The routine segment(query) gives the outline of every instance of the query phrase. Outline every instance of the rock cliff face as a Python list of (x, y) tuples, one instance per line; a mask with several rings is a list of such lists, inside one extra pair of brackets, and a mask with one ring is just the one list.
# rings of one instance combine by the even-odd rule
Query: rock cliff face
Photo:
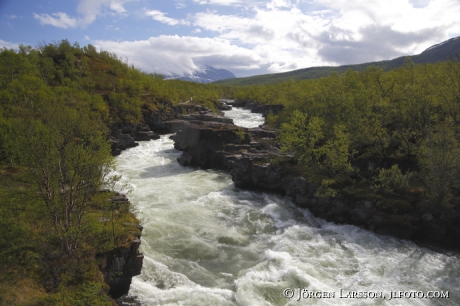
[(136, 239), (126, 242), (126, 246), (117, 248), (103, 255), (105, 258), (104, 265), (100, 268), (104, 275), (104, 281), (108, 284), (110, 288), (108, 293), (113, 299), (117, 299), (122, 296), (128, 293), (132, 278), (137, 275), (140, 275), (143, 263), (144, 256), (139, 252), (139, 248), (141, 241)]
[[(144, 256), (139, 251), (139, 247), (141, 243), (140, 238), (143, 228), (141, 225), (131, 224), (126, 224), (127, 227), (132, 228), (131, 235), (127, 236), (121, 245), (109, 252), (96, 254), (96, 258), (99, 263), (99, 268), (104, 277), (104, 281), (108, 284), (109, 288), (108, 295), (114, 299), (116, 299), (128, 293), (132, 278), (133, 277), (140, 274), (142, 268)], [(122, 194), (117, 194), (111, 199), (115, 202), (129, 202), (126, 196)]]
[(220, 115), (210, 114), (180, 116), (179, 120), (172, 121), (168, 123), (172, 131), (177, 131), (176, 135), (171, 137), (175, 140), (175, 148), (184, 152), (179, 159), (179, 163), (183, 165), (198, 166), (204, 169), (211, 168), (224, 168), (224, 160), (221, 153), (227, 143), (232, 143), (249, 144), (249, 137), (243, 135), (241, 139), (238, 133), (242, 130), (233, 125), (233, 121)]
[[(203, 106), (185, 103), (180, 103), (174, 106), (169, 100), (162, 100), (153, 109), (144, 104), (143, 113), (143, 120), (138, 124), (112, 124), (108, 137), (111, 143), (112, 155), (117, 156), (125, 149), (138, 146), (137, 141), (144, 141), (152, 139), (159, 139), (161, 134), (165, 134), (174, 132), (174, 126), (169, 122), (179, 119), (193, 121), (200, 114), (211, 113), (210, 109)], [(232, 123), (231, 119), (220, 116), (221, 123)], [(228, 109), (223, 103), (216, 106)]]
[(253, 189), (276, 192), (288, 196), (300, 207), (309, 209), (315, 216), (337, 223), (353, 224), (378, 233), (415, 241), (433, 247), (442, 247), (450, 249), (460, 249), (460, 216), (451, 210), (438, 208), (430, 210), (420, 204), (421, 199), (415, 198), (379, 201), (343, 194), (334, 198), (322, 198), (316, 196), (317, 185), (309, 182), (295, 171), (296, 161), (291, 156), (279, 153), (279, 146), (275, 140), (276, 132), (261, 128), (251, 129), (239, 128), (217, 116), (210, 114), (202, 114), (197, 117), (183, 116), (178, 120), (165, 123), (177, 134), (173, 137), (176, 149), (183, 151), (182, 155), (178, 158), (178, 162), (185, 166), (197, 166), (205, 169), (209, 168), (222, 169), (229, 171), (236, 186), (245, 189)]
[(152, 131), (151, 130), (148, 125), (142, 124), (137, 125), (116, 125), (112, 126), (110, 133), (109, 139), (111, 143), (112, 153), (113, 156), (116, 156), (120, 154), (122, 150), (133, 147), (140, 145), (135, 141), (143, 141), (153, 139), (158, 139), (161, 137)]

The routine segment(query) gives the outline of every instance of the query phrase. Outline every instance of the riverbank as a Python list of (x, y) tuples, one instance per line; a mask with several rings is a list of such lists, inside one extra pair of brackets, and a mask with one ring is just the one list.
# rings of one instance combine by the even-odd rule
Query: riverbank
[(307, 208), (317, 217), (341, 224), (352, 224), (380, 234), (411, 240), (431, 248), (458, 251), (460, 247), (460, 217), (457, 209), (432, 204), (416, 191), (408, 192), (400, 196), (373, 195), (368, 197), (361, 186), (347, 185), (336, 197), (319, 197), (316, 192), (320, 186), (317, 181), (311, 179), (312, 173), (303, 174), (301, 169), (292, 156), (280, 153), (279, 145), (276, 140), (277, 131), (261, 128), (246, 129), (224, 122), (213, 114), (206, 113), (194, 118), (184, 117), (168, 123), (172, 132), (176, 131), (174, 138), (176, 149), (184, 151), (177, 161), (183, 166), (197, 166), (204, 169), (222, 169), (229, 172), (236, 187), (274, 192), (291, 198), (299, 207)]
[[(292, 156), (280, 153), (280, 146), (276, 139), (277, 131), (265, 128), (243, 128), (235, 126), (229, 118), (198, 105), (179, 105), (167, 116), (151, 113), (145, 113), (145, 121), (152, 131), (145, 131), (153, 134), (153, 130), (163, 133), (174, 133), (175, 148), (184, 152), (177, 161), (184, 166), (197, 166), (203, 169), (221, 169), (229, 172), (236, 187), (248, 189), (274, 192), (289, 197), (300, 207), (309, 209), (315, 216), (341, 224), (352, 224), (382, 234), (414, 241), (422, 245), (435, 249), (460, 250), (460, 216), (456, 207), (444, 207), (426, 200), (418, 190), (411, 190), (400, 196), (371, 195), (361, 186), (350, 184), (341, 190), (337, 197), (317, 197), (317, 191), (321, 184), (312, 177), (315, 173), (305, 173)], [(255, 105), (251, 103), (228, 101), (223, 100), (231, 105), (245, 108), (257, 113), (262, 113), (265, 117), (283, 110), (281, 106), (273, 105)], [(136, 146), (136, 134), (136, 127), (113, 129), (119, 140), (130, 139), (130, 144), (125, 148)], [(119, 155), (119, 146), (115, 150)], [(155, 140), (159, 137), (156, 133)]]
[(57, 239), (50, 239), (54, 233), (54, 228), (45, 222), (27, 222), (23, 220), (36, 220), (45, 213), (36, 196), (37, 192), (36, 187), (30, 182), (28, 168), (0, 166), (0, 202), (3, 233), (1, 240), (2, 246), (9, 245), (1, 249), (3, 255), (0, 259), (0, 266), (4, 272), (0, 278), (0, 305), (58, 305), (64, 300), (69, 304), (75, 305), (85, 299), (99, 305), (112, 305), (115, 299), (128, 292), (132, 277), (140, 273), (143, 257), (139, 250), (142, 228), (131, 210), (131, 205), (126, 196), (106, 191), (98, 192), (86, 208), (87, 214), (84, 219), (84, 226), (81, 231), (82, 247), (71, 255), (63, 254)]
[[(287, 288), (304, 288), (310, 291), (336, 292), (334, 300), (317, 301), (341, 305), (361, 305), (363, 300), (339, 298), (340, 291), (381, 291), (386, 293), (399, 290), (434, 291), (450, 291), (449, 299), (440, 300), (448, 305), (457, 305), (460, 301), (458, 292), (460, 267), (459, 258), (419, 247), (410, 241), (377, 234), (349, 225), (342, 225), (315, 218), (311, 213), (295, 204), (285, 196), (236, 188), (228, 171), (181, 166), (177, 161), (183, 152), (174, 149), (174, 142), (165, 134), (159, 140), (143, 142), (117, 157), (117, 170), (134, 187), (130, 197), (137, 215), (144, 225), (141, 249), (145, 257), (141, 276), (133, 278), (129, 295), (119, 300), (119, 305), (246, 305), (284, 305), (290, 301), (282, 292)], [(239, 110), (228, 115), (239, 123), (247, 113)], [(412, 299), (403, 301), (408, 305), (418, 305), (421, 300)]]

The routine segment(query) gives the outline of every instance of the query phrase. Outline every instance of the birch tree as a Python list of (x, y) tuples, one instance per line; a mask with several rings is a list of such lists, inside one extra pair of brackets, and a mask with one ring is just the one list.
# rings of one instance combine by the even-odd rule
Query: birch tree
[(82, 232), (83, 218), (87, 212), (88, 205), (93, 197), (108, 178), (109, 173), (113, 167), (113, 160), (110, 154), (110, 148), (102, 129), (102, 125), (90, 117), (88, 112), (80, 111), (66, 106), (58, 101), (34, 105), (24, 117), (16, 122), (16, 151), (20, 164), (27, 167), (32, 178), (35, 182), (40, 196), (48, 214), (52, 230), (66, 254), (71, 255), (77, 250), (82, 240)]

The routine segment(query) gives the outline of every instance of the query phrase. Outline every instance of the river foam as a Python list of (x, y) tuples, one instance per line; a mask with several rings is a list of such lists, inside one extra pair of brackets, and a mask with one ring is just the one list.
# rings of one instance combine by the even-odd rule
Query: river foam
[[(458, 256), (449, 256), (421, 248), (411, 242), (378, 235), (354, 226), (333, 224), (314, 217), (307, 210), (296, 207), (290, 200), (278, 195), (241, 190), (234, 187), (229, 175), (224, 172), (183, 167), (175, 161), (181, 153), (173, 149), (173, 141), (166, 135), (155, 141), (141, 142), (139, 146), (125, 151), (117, 158), (117, 171), (134, 187), (129, 197), (144, 227), (141, 249), (145, 256), (142, 274), (133, 279), (129, 297), (119, 301), (119, 305), (372, 305), (460, 305), (460, 261)], [(449, 298), (437, 299), (403, 298), (389, 300), (391, 291), (449, 291)], [(264, 121), (261, 117), (244, 110), (227, 111), (227, 116), (233, 116), (236, 123), (257, 126)], [(364, 299), (342, 298), (338, 295), (352, 291), (386, 293), (386, 299)], [(335, 298), (298, 299), (296, 287), (313, 292), (335, 292)], [(294, 289), (295, 296), (290, 300), (283, 295), (287, 288)]]

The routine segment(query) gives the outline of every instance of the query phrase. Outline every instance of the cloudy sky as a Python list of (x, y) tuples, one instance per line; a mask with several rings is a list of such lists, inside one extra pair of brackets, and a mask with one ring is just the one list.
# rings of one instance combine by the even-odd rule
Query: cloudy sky
[(84, 45), (90, 44), (117, 54), (142, 70), (169, 75), (185, 75), (205, 65), (231, 70), (238, 77), (287, 71), (314, 66), (351, 64), (392, 58), (404, 55), (417, 54), (432, 45), (460, 35), (460, 0), (454, 0), (202, 0), (0, 0), (0, 46), (15, 48), (20, 44), (35, 46), (41, 43), (51, 43), (64, 39)]

